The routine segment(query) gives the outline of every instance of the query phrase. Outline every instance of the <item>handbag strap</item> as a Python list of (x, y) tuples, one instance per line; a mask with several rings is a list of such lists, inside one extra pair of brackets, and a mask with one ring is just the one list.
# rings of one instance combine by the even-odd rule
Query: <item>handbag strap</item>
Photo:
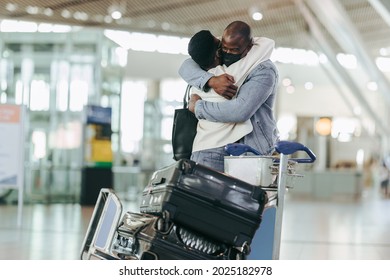
[(183, 107), (185, 110), (188, 106), (188, 105), (190, 98), (190, 90), (192, 86), (191, 85), (187, 85), (187, 86), (183, 99)]

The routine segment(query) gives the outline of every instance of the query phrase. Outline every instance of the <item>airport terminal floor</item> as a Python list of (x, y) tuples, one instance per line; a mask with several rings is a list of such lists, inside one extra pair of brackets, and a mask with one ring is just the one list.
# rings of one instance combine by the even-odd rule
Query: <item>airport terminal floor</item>
[[(280, 260), (390, 260), (390, 199), (383, 196), (377, 188), (365, 188), (360, 198), (354, 199), (340, 196), (324, 199), (312, 199), (287, 193), (285, 201), (280, 252)], [(81, 206), (77, 204), (28, 204), (23, 206), (23, 217), (21, 226), (17, 227), (17, 204), (1, 204), (0, 209), (1, 216), (0, 231), (0, 260), (71, 260), (80, 259), (81, 246), (93, 211), (93, 206)], [(133, 200), (126, 194), (117, 193), (122, 202), (124, 211), (138, 211), (138, 202)]]

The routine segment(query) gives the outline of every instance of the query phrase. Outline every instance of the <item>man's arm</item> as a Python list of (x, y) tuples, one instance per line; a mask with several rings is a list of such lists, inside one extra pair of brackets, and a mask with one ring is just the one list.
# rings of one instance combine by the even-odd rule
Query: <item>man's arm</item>
[(211, 88), (213, 88), (215, 92), (223, 96), (228, 99), (230, 99), (236, 94), (237, 88), (234, 84), (234, 77), (230, 75), (226, 74), (216, 76), (204, 70), (194, 61), (190, 57), (183, 62), (183, 63), (179, 69), (179, 75), (189, 84), (199, 89), (207, 92)]
[(190, 58), (189, 58), (184, 61), (179, 69), (179, 75), (190, 85), (204, 91), (206, 85), (207, 88), (207, 83), (210, 78), (214, 75), (202, 69), (195, 61)]
[(263, 65), (253, 70), (249, 76), (247, 81), (242, 85), (236, 98), (223, 102), (209, 102), (195, 98), (190, 105), (195, 107), (195, 113), (198, 119), (204, 119), (217, 122), (232, 122), (236, 123), (243, 122), (251, 118), (255, 112), (259, 109), (273, 92), (276, 86), (278, 76), (276, 68), (266, 63)]

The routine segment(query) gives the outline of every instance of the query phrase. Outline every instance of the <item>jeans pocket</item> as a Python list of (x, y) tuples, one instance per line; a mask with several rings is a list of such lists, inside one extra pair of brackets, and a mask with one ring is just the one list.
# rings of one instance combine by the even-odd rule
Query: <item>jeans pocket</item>
[(224, 172), (224, 157), (222, 154), (216, 153), (210, 152), (212, 153), (207, 153), (207, 155), (205, 155), (203, 159), (204, 165), (221, 172)]

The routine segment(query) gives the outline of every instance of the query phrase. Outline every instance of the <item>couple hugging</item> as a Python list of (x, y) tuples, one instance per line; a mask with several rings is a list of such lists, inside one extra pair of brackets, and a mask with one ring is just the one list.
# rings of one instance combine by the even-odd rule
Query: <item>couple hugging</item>
[(252, 38), (250, 26), (240, 21), (235, 21), (228, 25), (224, 31), (221, 40), (215, 37), (208, 30), (203, 30), (195, 34), (191, 39), (188, 46), (188, 53), (192, 57), (184, 61), (178, 72), (186, 82), (193, 86), (189, 108), (199, 120), (193, 145), (192, 160), (222, 172), (224, 171), (224, 157), (228, 155), (223, 148), (227, 144), (237, 142), (246, 144), (257, 150), (263, 155), (270, 155), (278, 138), (278, 134), (273, 112), (278, 80), (278, 71), (270, 59), (274, 46), (274, 41), (264, 37)]

